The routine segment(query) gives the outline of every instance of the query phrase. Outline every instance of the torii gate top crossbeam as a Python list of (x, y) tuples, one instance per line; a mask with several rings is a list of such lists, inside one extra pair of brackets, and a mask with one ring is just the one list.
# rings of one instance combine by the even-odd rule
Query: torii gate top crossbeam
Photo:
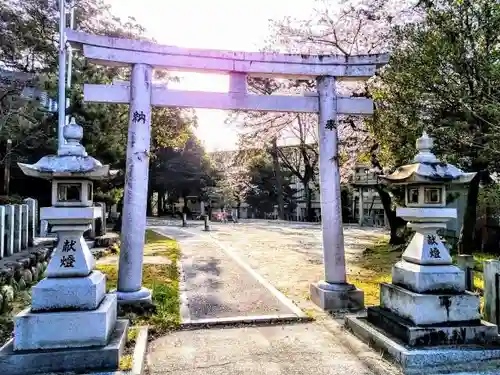
[(67, 40), (77, 46), (83, 46), (83, 55), (97, 64), (119, 66), (141, 63), (148, 64), (155, 68), (185, 71), (207, 71), (223, 73), (237, 72), (260, 77), (270, 76), (292, 78), (313, 78), (319, 76), (333, 76), (341, 78), (365, 79), (374, 75), (377, 66), (388, 63), (389, 54), (344, 56), (334, 55), (313, 55), (226, 51), (199, 49), (190, 49), (156, 44), (146, 41), (98, 36), (66, 29)]

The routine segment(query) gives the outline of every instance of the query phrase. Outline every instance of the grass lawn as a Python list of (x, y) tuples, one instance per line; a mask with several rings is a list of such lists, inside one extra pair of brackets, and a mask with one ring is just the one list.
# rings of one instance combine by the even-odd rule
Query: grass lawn
[[(348, 282), (355, 285), (364, 291), (365, 295), (365, 305), (379, 305), (379, 284), (382, 282), (391, 282), (392, 278), (391, 273), (393, 265), (399, 260), (404, 249), (401, 247), (393, 247), (388, 244), (389, 236), (381, 236), (378, 241), (364, 251), (363, 256), (352, 264), (355, 271), (348, 275)], [(484, 260), (497, 258), (497, 256), (483, 253), (478, 253), (474, 255), (476, 263), (474, 273), (474, 290), (482, 295), (484, 285), (482, 271), (483, 267), (482, 263)], [(481, 307), (483, 303), (483, 299), (481, 296)]]
[(365, 305), (379, 305), (379, 284), (382, 282), (391, 282), (391, 274), (392, 266), (400, 259), (402, 252), (399, 248), (394, 249), (388, 244), (389, 236), (381, 236), (379, 240), (363, 252), (363, 256), (352, 264), (355, 271), (347, 276), (348, 282), (355, 285), (364, 291)]
[[(180, 324), (179, 297), (179, 276), (176, 262), (179, 256), (179, 247), (176, 241), (169, 239), (150, 230), (146, 230), (146, 242), (144, 250), (144, 256), (163, 256), (169, 259), (171, 263), (165, 264), (144, 264), (143, 269), (143, 286), (151, 290), (154, 306), (120, 307), (119, 315), (126, 317), (131, 320), (131, 325), (149, 325), (151, 335), (156, 336), (177, 328)], [(107, 290), (116, 289), (118, 274), (117, 265), (98, 265), (96, 268), (105, 273), (107, 277)]]

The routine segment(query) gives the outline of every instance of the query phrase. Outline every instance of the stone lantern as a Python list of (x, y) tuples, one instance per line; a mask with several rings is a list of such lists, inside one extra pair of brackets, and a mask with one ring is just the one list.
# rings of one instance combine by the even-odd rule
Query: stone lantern
[(87, 154), (80, 142), (83, 136), (83, 129), (73, 120), (64, 127), (65, 146), (55, 155), (45, 156), (33, 165), (18, 163), (25, 175), (52, 180), (52, 207), (41, 208), (40, 218), (49, 222), (58, 236), (58, 242), (46, 271), (46, 277), (32, 288), (32, 305), (15, 316), (14, 338), (0, 350), (0, 367), (7, 366), (7, 374), (28, 374), (37, 372), (83, 371), (94, 369), (118, 369), (119, 357), (125, 341), (128, 321), (117, 320), (117, 295), (106, 293), (106, 277), (102, 272), (95, 270), (95, 261), (83, 236), (94, 219), (100, 215), (100, 208), (93, 206), (92, 181), (108, 178), (115, 173)]
[[(419, 293), (432, 292), (463, 292), (465, 287), (465, 276), (463, 271), (452, 265), (452, 260), (448, 250), (436, 232), (440, 229), (445, 228), (448, 221), (457, 217), (456, 208), (446, 208), (447, 185), (468, 182), (474, 177), (475, 173), (465, 173), (453, 165), (440, 162), (431, 151), (433, 140), (424, 132), (421, 138), (417, 140), (418, 153), (411, 164), (400, 167), (393, 173), (380, 178), (393, 185), (403, 185), (405, 189), (405, 201), (406, 207), (397, 207), (396, 215), (408, 221), (408, 227), (416, 231), (412, 239), (402, 256), (402, 260), (395, 265), (392, 272), (393, 284), (407, 286), (412, 290)], [(439, 268), (429, 266), (440, 266)]]
[[(462, 361), (463, 355), (480, 358), (479, 352), (464, 354), (464, 347), (459, 347), (456, 353), (450, 350), (450, 345), (461, 345), (493, 343), (498, 339), (498, 326), (481, 320), (479, 295), (465, 290), (465, 272), (453, 264), (448, 250), (436, 232), (441, 228), (446, 228), (446, 222), (457, 217), (456, 208), (446, 208), (447, 187), (453, 184), (463, 184), (471, 181), (476, 173), (465, 173), (456, 167), (439, 161), (431, 151), (434, 142), (425, 132), (417, 141), (418, 153), (411, 164), (400, 167), (392, 174), (380, 177), (388, 183), (404, 186), (406, 207), (397, 208), (396, 215), (408, 221), (408, 226), (416, 232), (401, 257), (403, 258), (392, 267), (392, 283), (380, 283), (380, 306), (368, 307), (366, 317), (348, 317), (345, 322), (355, 333), (384, 349), (405, 367), (418, 366), (428, 363), (452, 367), (454, 362)], [(500, 355), (500, 350), (488, 354), (497, 359)], [(423, 347), (431, 347), (437, 351), (417, 350)]]

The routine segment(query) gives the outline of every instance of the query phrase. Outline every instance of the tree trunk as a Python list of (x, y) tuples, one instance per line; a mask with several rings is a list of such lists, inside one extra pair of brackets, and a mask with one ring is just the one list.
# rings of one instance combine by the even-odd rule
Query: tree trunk
[(163, 190), (160, 195), (159, 202), (159, 211), (160, 215), (165, 215), (166, 209), (166, 200), (165, 193)]
[(153, 214), (153, 198), (154, 192), (151, 188), (149, 189), (148, 189), (147, 214), (147, 216), (152, 216)]
[(4, 159), (4, 194), (5, 196), (9, 196), (10, 188), (9, 190), (10, 184), (10, 180), (11, 158), (11, 153), (12, 143), (11, 139), (8, 139), (7, 142), (6, 151), (6, 155)]
[(391, 197), (387, 191), (380, 186), (376, 186), (376, 189), (380, 197), (383, 207), (389, 223), (390, 231), (390, 239), (389, 243), (393, 245), (399, 245), (405, 243), (405, 239), (400, 230), (402, 228), (406, 225), (406, 221), (396, 215), (396, 212), (392, 208), (392, 201)]
[(469, 185), (467, 200), (467, 206), (464, 215), (458, 245), (458, 254), (472, 254), (475, 249), (474, 237), (477, 215), (476, 205), (477, 206), (478, 197), (480, 184), (482, 180), (487, 178), (488, 171), (480, 171), (473, 178)]
[(281, 221), (285, 219), (284, 210), (284, 197), (282, 180), (281, 173), (280, 164), (278, 159), (277, 140), (276, 138), (273, 138), (272, 143), (272, 149), (271, 151), (273, 163), (274, 176), (275, 176), (277, 192), (278, 204), (278, 217)]
[(241, 199), (238, 199), (237, 202), (237, 218), (239, 219), (241, 215)]
[(183, 196), (183, 203), (182, 214), (186, 213), (187, 215), (188, 209), (188, 200), (186, 196)]
[(311, 190), (309, 186), (309, 182), (305, 182), (303, 183), (304, 187), (304, 191), (306, 200), (306, 221), (311, 222), (313, 222), (315, 218), (314, 215), (314, 211), (312, 208), (312, 197)]

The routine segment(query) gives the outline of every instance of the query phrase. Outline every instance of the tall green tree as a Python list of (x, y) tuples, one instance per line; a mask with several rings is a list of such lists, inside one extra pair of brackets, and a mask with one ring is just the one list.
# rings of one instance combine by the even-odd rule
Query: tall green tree
[[(0, 67), (16, 71), (36, 74), (40, 87), (48, 91), (49, 95), (57, 97), (58, 13), (56, 0), (1, 0), (0, 5)], [(91, 64), (76, 51), (73, 61), (72, 87), (67, 93), (71, 100), (71, 106), (67, 112), (74, 117), (84, 127), (84, 137), (83, 142), (90, 154), (115, 168), (123, 169), (125, 165), (125, 158), (128, 122), (128, 106), (83, 103), (82, 83), (110, 83), (116, 79), (129, 79), (129, 69), (104, 67)], [(57, 145), (57, 114), (45, 115), (41, 118), (31, 111), (25, 117), (23, 121), (19, 121), (19, 116), (6, 118), (2, 111), (0, 121), (5, 124), (0, 131), (0, 160), (5, 157), (5, 144), (7, 139), (13, 139), (13, 161), (36, 162), (41, 156), (55, 152)], [(75, 24), (77, 29), (96, 34), (129, 38), (144, 39), (144, 28), (132, 18), (123, 21), (111, 14), (109, 4), (102, 0), (76, 0), (75, 5)], [(153, 111), (152, 121), (153, 131), (153, 148), (183, 143), (186, 138), (186, 131), (193, 124), (192, 116), (182, 110), (165, 108), (158, 108)], [(32, 189), (36, 184), (20, 183), (27, 179), (14, 167), (13, 179), (21, 182), (13, 185), (24, 195), (40, 196), (40, 188)], [(115, 180), (115, 184), (123, 184), (123, 178)], [(106, 190), (114, 186), (103, 186)]]
[(201, 196), (204, 188), (211, 183), (210, 170), (210, 162), (204, 149), (194, 134), (190, 133), (188, 138), (182, 146), (171, 146), (158, 149), (150, 167), (150, 198), (153, 191), (159, 192), (160, 197), (167, 195), (171, 201), (176, 201), (180, 198), (184, 198), (185, 206), (187, 208), (187, 196)]
[[(264, 217), (264, 214), (274, 212), (274, 207), (279, 205), (280, 198), (272, 158), (267, 152), (260, 152), (253, 156), (248, 163), (248, 189), (245, 200), (260, 217)], [(281, 188), (283, 193), (284, 207), (284, 211), (285, 217), (293, 215), (296, 205), (295, 199), (294, 195), (296, 191), (291, 187), (292, 179), (292, 174), (288, 171), (284, 170), (281, 174)]]
[(376, 115), (369, 124), (380, 149), (380, 156), (386, 166), (394, 166), (408, 162), (415, 152), (415, 140), (425, 128), (435, 139), (435, 152), (444, 160), (456, 164), (469, 172), (477, 172), (476, 176), (469, 185), (468, 201), (458, 246), (464, 251), (472, 251), (474, 247), (474, 232), (480, 182), (489, 183), (489, 173), (498, 171), (500, 166), (500, 68), (499, 64), (500, 16), (500, 3), (488, 0), (428, 0), (419, 2), (418, 9), (425, 15), (421, 21), (395, 27), (391, 39), (391, 61), (371, 86), (370, 91), (377, 104)]

